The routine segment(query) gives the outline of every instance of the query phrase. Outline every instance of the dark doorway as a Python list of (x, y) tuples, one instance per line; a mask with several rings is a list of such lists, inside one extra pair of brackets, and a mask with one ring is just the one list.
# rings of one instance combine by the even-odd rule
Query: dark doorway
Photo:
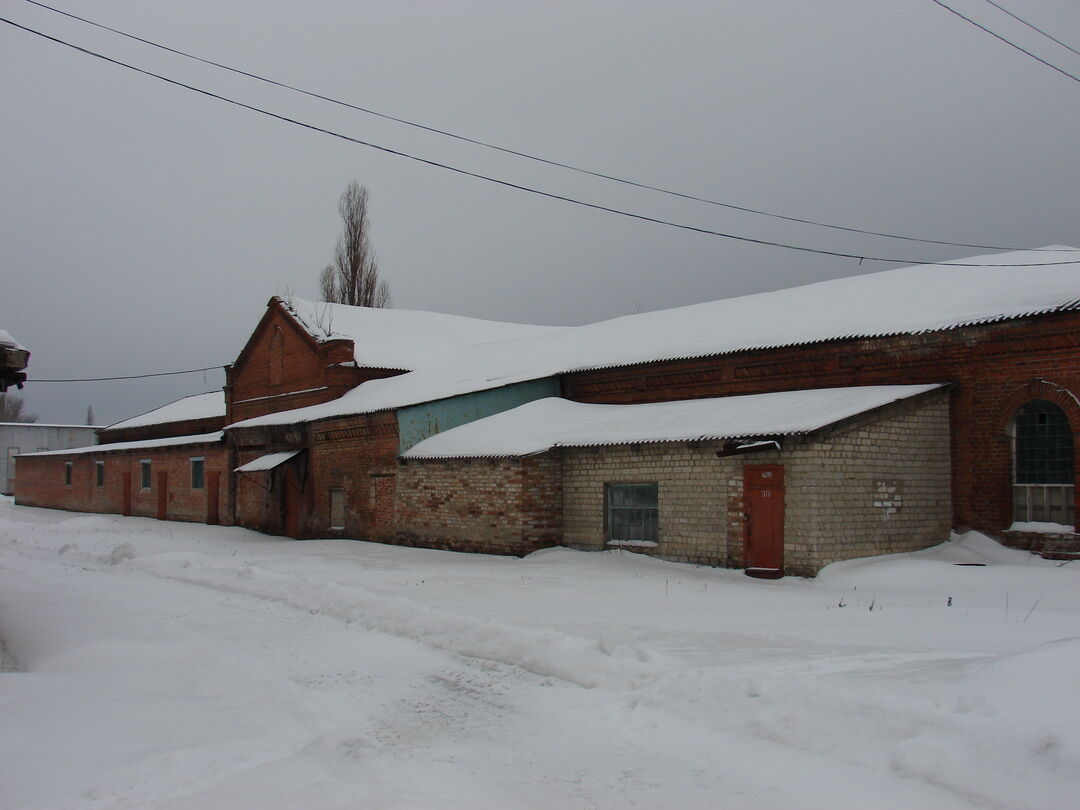
[(168, 490), (167, 485), (167, 472), (158, 472), (157, 481), (158, 490), (157, 495), (157, 519), (162, 520), (167, 520), (167, 514)]
[(126, 470), (123, 474), (122, 509), (122, 515), (127, 516), (131, 516), (132, 512), (132, 473)]
[(219, 485), (220, 471), (209, 471), (206, 476), (207, 492), (207, 524), (216, 526), (219, 522)]
[(286, 468), (283, 478), (284, 484), (282, 493), (284, 517), (284, 532), (286, 536), (295, 539), (300, 539), (300, 518), (302, 506), (302, 497), (301, 482), (294, 465), (290, 465)]

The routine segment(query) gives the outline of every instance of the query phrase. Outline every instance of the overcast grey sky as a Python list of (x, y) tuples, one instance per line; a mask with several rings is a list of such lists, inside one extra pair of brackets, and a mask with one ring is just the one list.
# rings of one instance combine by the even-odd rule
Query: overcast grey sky
[[(926, 0), (758, 0), (694, 2), (147, 2), (54, 0), (51, 4), (155, 41), (386, 113), (575, 165), (726, 202), (844, 225), (943, 240), (1023, 247), (1080, 243), (1080, 86)], [(396, 306), (502, 320), (569, 325), (895, 266), (819, 256), (685, 232), (528, 195), (306, 131), (107, 64), (4, 25), (0, 27), (0, 323), (32, 351), (31, 378), (102, 377), (226, 364), (235, 358), (272, 294), (313, 297), (338, 232), (336, 198), (355, 179), (371, 191), (374, 242)], [(560, 194), (710, 229), (846, 252), (930, 261), (986, 252), (864, 237), (768, 219), (633, 189), (516, 159), (302, 97), (152, 49), (16, 0), (2, 0), (3, 17), (183, 81), (362, 139)], [(222, 373), (131, 382), (27, 385), (26, 402), (45, 421), (81, 421), (91, 403), (100, 422), (116, 421), (182, 395), (221, 387)], [(1080, 57), (1038, 36), (981, 0), (949, 0), (951, 5), (1078, 76)], [(1001, 0), (1002, 4), (1080, 50), (1080, 5), (1073, 0)]]

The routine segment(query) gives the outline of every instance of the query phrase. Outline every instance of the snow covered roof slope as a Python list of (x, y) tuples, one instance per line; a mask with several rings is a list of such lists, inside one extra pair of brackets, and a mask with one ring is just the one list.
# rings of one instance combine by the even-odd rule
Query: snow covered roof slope
[(3, 329), (0, 329), (0, 344), (9, 347), (22, 351), (26, 351), (24, 347), (19, 344), (10, 333)]
[(424, 440), (401, 455), (405, 458), (513, 457), (539, 453), (557, 447), (579, 447), (603, 445), (746, 438), (806, 434), (855, 415), (941, 387), (937, 385), (910, 385), (819, 389), (633, 405), (584, 404), (559, 398), (544, 398), (437, 434)]
[(225, 416), (226, 410), (223, 390), (219, 390), (206, 393), (188, 396), (145, 413), (110, 425), (105, 429), (109, 430), (122, 429), (164, 424), (176, 422)]
[(110, 443), (74, 448), (22, 454), (26, 456), (60, 456), (64, 455), (146, 449), (158, 449), (196, 444), (216, 443), (221, 441), (224, 435), (222, 431), (216, 431), (211, 433), (156, 439)]
[(266, 454), (236, 468), (233, 472), (246, 473), (268, 471), (291, 459), (300, 453), (300, 449), (299, 450), (283, 451)]
[(318, 341), (342, 338), (353, 339), (355, 360), (359, 366), (411, 370), (429, 364), (433, 356), (465, 345), (552, 334), (563, 328), (490, 321), (446, 314), (403, 309), (359, 307), (291, 298), (282, 302), (301, 326)]
[(884, 271), (660, 311), (636, 314), (534, 336), (472, 345), (431, 358), (422, 368), (396, 377), (369, 381), (330, 403), (249, 419), (241, 425), (293, 423), (396, 408), (568, 372), (814, 343), (831, 340), (929, 332), (1080, 308), (1080, 249), (1054, 246)]

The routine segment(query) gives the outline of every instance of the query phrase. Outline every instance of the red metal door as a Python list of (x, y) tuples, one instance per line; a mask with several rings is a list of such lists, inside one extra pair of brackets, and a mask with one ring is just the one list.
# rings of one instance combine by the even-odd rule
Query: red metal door
[(167, 501), (168, 497), (167, 480), (167, 472), (162, 471), (158, 473), (157, 480), (158, 491), (157, 496), (157, 519), (162, 520), (167, 520)]
[(744, 469), (744, 508), (746, 516), (744, 548), (744, 566), (746, 575), (764, 578), (775, 578), (783, 576), (784, 520), (784, 468), (780, 465), (746, 465)]
[(126, 470), (123, 474), (122, 515), (129, 516), (132, 514), (132, 473)]
[(209, 471), (206, 476), (207, 496), (207, 524), (212, 525), (218, 524), (219, 520), (218, 512), (219, 506), (219, 471)]

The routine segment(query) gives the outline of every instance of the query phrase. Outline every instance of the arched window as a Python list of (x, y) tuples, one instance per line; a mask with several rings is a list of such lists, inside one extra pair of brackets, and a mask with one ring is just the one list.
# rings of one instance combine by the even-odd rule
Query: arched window
[(1012, 424), (1013, 448), (1013, 482), (1014, 520), (1056, 523), (1070, 526), (1074, 525), (1074, 456), (1072, 430), (1065, 412), (1051, 401), (1038, 399), (1028, 402), (1015, 413)]
[(271, 385), (278, 385), (282, 383), (284, 362), (283, 351), (283, 336), (280, 328), (276, 328), (271, 338), (270, 344), (269, 361), (269, 377)]

